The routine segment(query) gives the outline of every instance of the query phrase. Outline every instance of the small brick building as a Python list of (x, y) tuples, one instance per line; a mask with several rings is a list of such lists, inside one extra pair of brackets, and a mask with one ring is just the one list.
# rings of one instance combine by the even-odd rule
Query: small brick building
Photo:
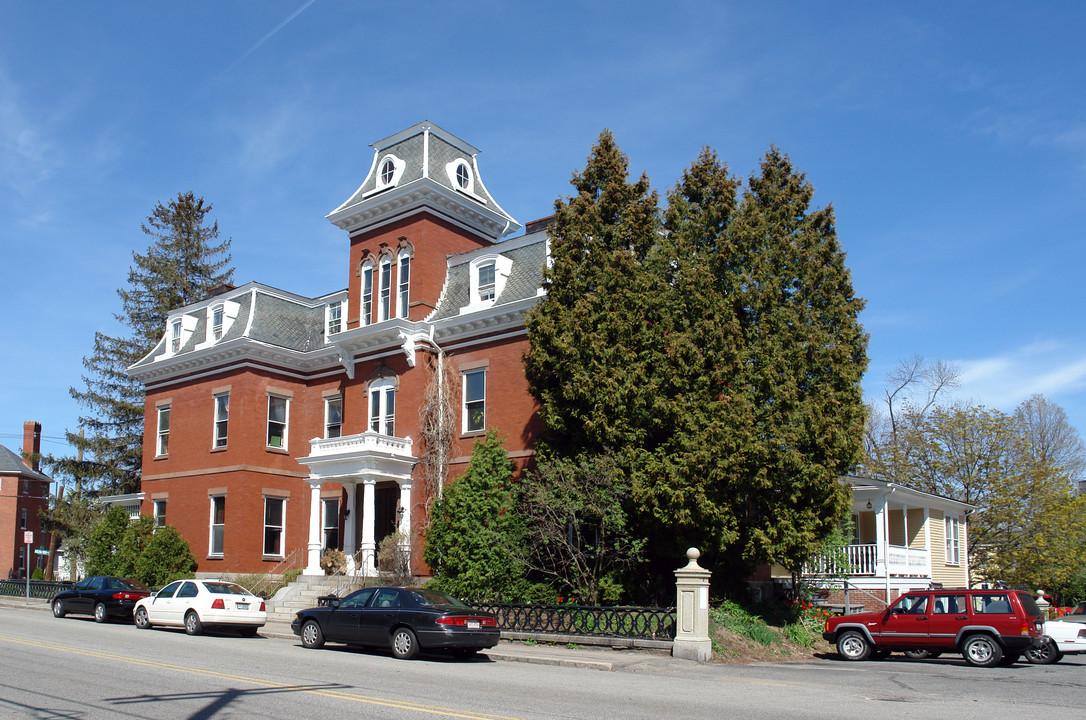
[[(408, 538), (416, 572), (423, 573), (420, 530), (429, 504), (442, 484), (464, 471), (475, 440), (494, 428), (517, 464), (529, 463), (540, 425), (520, 360), (527, 347), (523, 317), (541, 296), (541, 272), (547, 261), (546, 221), (523, 227), (500, 207), (483, 184), (476, 161), (477, 149), (426, 121), (374, 144), (373, 162), (359, 189), (326, 217), (345, 232), (347, 287), (313, 299), (257, 283), (223, 288), (207, 299), (171, 312), (158, 347), (128, 371), (146, 386), (141, 512), (177, 528), (189, 542), (203, 572), (278, 572), (294, 566), (316, 575), (325, 549), (341, 549), (367, 572), (375, 571), (375, 551), (382, 538), (398, 529)], [(451, 406), (454, 425), (445, 478), (427, 479), (420, 410), (425, 406)], [(431, 384), (440, 369), (450, 382)]]
[[(48, 507), (49, 487), (52, 479), (40, 472), (37, 457), (40, 452), (41, 424), (29, 420), (24, 425), (22, 454), (18, 454), (0, 445), (0, 570), (8, 578), (24, 578), (36, 567), (45, 567), (47, 557), (33, 550), (49, 548), (48, 536), (42, 532), (39, 511)], [(33, 533), (33, 542), (28, 550), (24, 538), (27, 531)]]

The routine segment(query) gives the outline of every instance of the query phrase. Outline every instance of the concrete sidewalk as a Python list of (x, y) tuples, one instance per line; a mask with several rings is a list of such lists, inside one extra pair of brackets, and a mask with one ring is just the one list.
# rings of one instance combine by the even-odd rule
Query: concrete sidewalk
[[(652, 668), (674, 670), (676, 665), (697, 664), (692, 661), (672, 658), (669, 652), (659, 649), (597, 647), (567, 643), (526, 642), (502, 639), (496, 647), (486, 650), (484, 654), (493, 661), (517, 662), (606, 671), (648, 669)], [(5, 596), (0, 598), (0, 612), (7, 608), (49, 612), (49, 600), (31, 598), (28, 604), (25, 598)], [(258, 633), (264, 637), (297, 641), (297, 636), (292, 633), (289, 624), (282, 622), (268, 622)]]

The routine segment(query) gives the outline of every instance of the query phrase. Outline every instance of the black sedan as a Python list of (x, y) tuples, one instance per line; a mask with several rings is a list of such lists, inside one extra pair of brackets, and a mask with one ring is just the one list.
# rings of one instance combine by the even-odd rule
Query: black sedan
[(55, 617), (62, 618), (67, 614), (92, 614), (97, 622), (103, 623), (114, 617), (122, 617), (131, 618), (134, 606), (137, 601), (151, 594), (151, 590), (141, 583), (130, 579), (107, 576), (93, 576), (84, 579), (67, 589), (56, 594), (51, 601), (52, 610)]
[(456, 657), (466, 658), (497, 644), (500, 637), (496, 619), (492, 614), (475, 610), (457, 599), (424, 588), (376, 587), (361, 589), (343, 598), (329, 597), (326, 605), (297, 612), (291, 624), (292, 631), (300, 637), (304, 648), (320, 648), (327, 641), (364, 646), (389, 646), (395, 658), (412, 659), (421, 650), (450, 650)]

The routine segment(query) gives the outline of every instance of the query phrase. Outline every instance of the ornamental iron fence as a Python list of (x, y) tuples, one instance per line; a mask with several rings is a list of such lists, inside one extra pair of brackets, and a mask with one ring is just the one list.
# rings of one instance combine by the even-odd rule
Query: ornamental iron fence
[(474, 609), (491, 613), (497, 616), (499, 629), (514, 632), (519, 632), (655, 640), (674, 640), (676, 632), (676, 614), (674, 608), (589, 606), (560, 604), (556, 605), (500, 603), (469, 603)]
[[(40, 599), (49, 599), (58, 592), (71, 587), (71, 583), (36, 581), (31, 580), (29, 584), (29, 597)], [(13, 597), (27, 597), (27, 582), (23, 580), (0, 580), (0, 596)]]

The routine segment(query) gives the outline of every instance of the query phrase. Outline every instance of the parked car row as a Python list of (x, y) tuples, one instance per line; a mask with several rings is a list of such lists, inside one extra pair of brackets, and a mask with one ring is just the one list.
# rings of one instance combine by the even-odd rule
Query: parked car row
[(206, 628), (233, 628), (248, 636), (253, 636), (266, 623), (266, 606), (263, 600), (236, 583), (219, 580), (186, 579), (174, 581), (155, 593), (136, 580), (104, 576), (92, 576), (55, 595), (50, 602), (55, 617), (62, 618), (69, 614), (92, 614), (97, 622), (105, 622), (113, 618), (132, 618), (139, 629), (148, 629), (156, 625), (182, 627), (191, 635), (200, 634)]
[(852, 614), (831, 618), (825, 622), (823, 637), (835, 645), (843, 658), (854, 661), (883, 657), (893, 652), (903, 652), (911, 658), (937, 657), (944, 653), (959, 653), (969, 664), (981, 667), (1012, 664), (1024, 656), (1031, 662), (1056, 662), (1062, 653), (1086, 651), (1086, 632), (1080, 634), (1078, 629), (1086, 630), (1086, 615), (1079, 613), (1084, 620), (1076, 624), (1074, 613), (1047, 623), (1033, 596), (1026, 592), (1010, 590), (974, 589), (939, 589), (907, 592), (884, 611)]
[[(331, 596), (321, 599), (322, 605), (297, 612), (290, 626), (305, 648), (320, 648), (327, 642), (370, 647), (388, 647), (396, 658), (412, 659), (422, 650), (450, 651), (455, 657), (466, 658), (498, 644), (500, 633), (495, 615), (474, 609), (455, 598), (420, 587), (372, 587), (359, 590), (343, 598)], [(69, 614), (92, 614), (99, 623), (114, 618), (131, 618), (140, 630), (159, 626), (184, 628), (189, 635), (197, 635), (209, 628), (232, 628), (247, 636), (254, 636), (266, 622), (266, 603), (242, 587), (229, 581), (188, 579), (175, 581), (154, 593), (136, 580), (95, 575), (54, 596), (50, 603), (55, 617), (62, 618)]]

